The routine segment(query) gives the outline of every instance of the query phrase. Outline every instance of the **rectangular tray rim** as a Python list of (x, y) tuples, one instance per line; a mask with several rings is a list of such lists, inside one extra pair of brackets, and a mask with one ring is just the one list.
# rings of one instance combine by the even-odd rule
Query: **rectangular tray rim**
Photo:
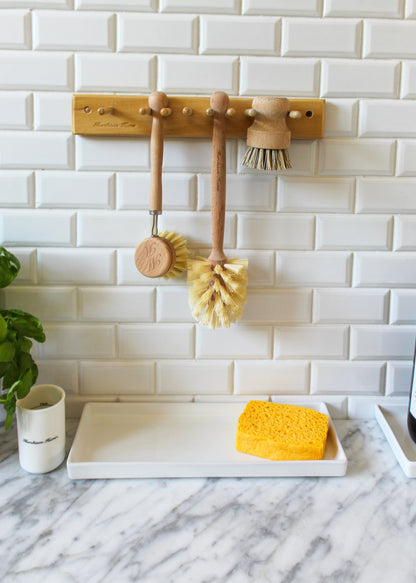
[(397, 438), (391, 426), (386, 417), (384, 411), (388, 412), (389, 409), (407, 411), (407, 406), (400, 404), (375, 404), (375, 416), (378, 423), (391, 448), (393, 453), (406, 476), (410, 478), (416, 478), (416, 462), (411, 461), (406, 455), (400, 442)]
[[(200, 472), (190, 472), (184, 475), (180, 472), (175, 475), (171, 471), (161, 472), (155, 472), (150, 469), (155, 462), (124, 461), (119, 463), (120, 469), (129, 470), (135, 466), (140, 465), (143, 470), (136, 475), (128, 475), (130, 471), (125, 471), (125, 475), (109, 476), (104, 470), (116, 462), (110, 461), (73, 461), (74, 452), (78, 445), (81, 423), (86, 423), (89, 417), (96, 413), (104, 412), (115, 413), (123, 409), (131, 412), (132, 404), (137, 408), (145, 408), (156, 411), (162, 406), (171, 410), (192, 409), (212, 409), (220, 404), (223, 409), (238, 407), (242, 413), (244, 406), (244, 402), (232, 403), (198, 402), (166, 402), (162, 403), (148, 402), (113, 402), (109, 403), (91, 402), (85, 404), (79, 423), (74, 440), (67, 459), (67, 471), (70, 478), (75, 479), (170, 478), (215, 477), (340, 477), (346, 475), (348, 461), (325, 401), (312, 403), (294, 402), (295, 405), (308, 407), (328, 414), (330, 427), (333, 433), (337, 448), (337, 458), (326, 460), (273, 461), (262, 459), (246, 462), (232, 464), (234, 469), (246, 468), (245, 472), (240, 470), (220, 473), (212, 470), (214, 464), (210, 462), (197, 462), (185, 461), (180, 463), (180, 467), (204, 466), (212, 471)], [(294, 464), (305, 466), (305, 471), (301, 474), (293, 472)], [(96, 469), (96, 476), (86, 475), (85, 470), (87, 465)], [(226, 462), (215, 462), (215, 467), (230, 465)], [(165, 463), (165, 469), (169, 470), (169, 464)], [(292, 404), (286, 400), (284, 404)], [(330, 468), (323, 472), (325, 467)]]

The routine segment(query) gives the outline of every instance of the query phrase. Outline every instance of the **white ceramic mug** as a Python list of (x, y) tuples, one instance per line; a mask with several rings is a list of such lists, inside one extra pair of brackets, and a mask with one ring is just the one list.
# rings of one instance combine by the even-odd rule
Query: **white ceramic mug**
[(26, 397), (17, 401), (16, 410), (18, 438), (19, 460), (21, 467), (28, 472), (38, 474), (50, 472), (61, 464), (65, 456), (65, 392), (61, 387), (46, 384), (33, 386)]

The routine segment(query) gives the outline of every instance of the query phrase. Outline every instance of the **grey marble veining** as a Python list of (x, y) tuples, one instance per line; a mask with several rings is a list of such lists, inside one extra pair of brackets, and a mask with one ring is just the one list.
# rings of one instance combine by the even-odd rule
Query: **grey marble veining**
[[(416, 580), (416, 555), (414, 548), (416, 525), (416, 481), (405, 477), (376, 422), (369, 421), (336, 421), (335, 425), (349, 460), (347, 476), (339, 478), (300, 478), (93, 480), (69, 481), (65, 465), (45, 476), (31, 476), (19, 468), (14, 431), (0, 436), (0, 580), (16, 583), (101, 583), (105, 582), (186, 583), (296, 583), (301, 582), (324, 583), (382, 582), (407, 583)], [(73, 422), (68, 424), (69, 444), (76, 428)]]

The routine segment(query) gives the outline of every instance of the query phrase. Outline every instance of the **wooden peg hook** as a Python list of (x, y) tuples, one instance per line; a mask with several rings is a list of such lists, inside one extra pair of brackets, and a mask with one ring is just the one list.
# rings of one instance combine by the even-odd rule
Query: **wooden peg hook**
[(114, 108), (111, 106), (107, 106), (109, 107), (100, 107), (96, 110), (99, 115), (112, 114), (114, 113)]

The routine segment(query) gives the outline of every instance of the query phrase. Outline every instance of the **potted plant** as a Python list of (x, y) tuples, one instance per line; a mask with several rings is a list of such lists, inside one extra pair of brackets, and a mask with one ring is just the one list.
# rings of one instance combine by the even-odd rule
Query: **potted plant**
[[(18, 309), (0, 309), (0, 378), (1, 382), (0, 401), (6, 413), (5, 424), (6, 431), (11, 427), (16, 406), (16, 401), (28, 395), (38, 376), (38, 369), (30, 353), (32, 345), (32, 339), (38, 342), (45, 342), (45, 335), (40, 320), (32, 315)], [(0, 247), (0, 288), (4, 288), (11, 284), (20, 270), (20, 263), (17, 258), (3, 247)]]

